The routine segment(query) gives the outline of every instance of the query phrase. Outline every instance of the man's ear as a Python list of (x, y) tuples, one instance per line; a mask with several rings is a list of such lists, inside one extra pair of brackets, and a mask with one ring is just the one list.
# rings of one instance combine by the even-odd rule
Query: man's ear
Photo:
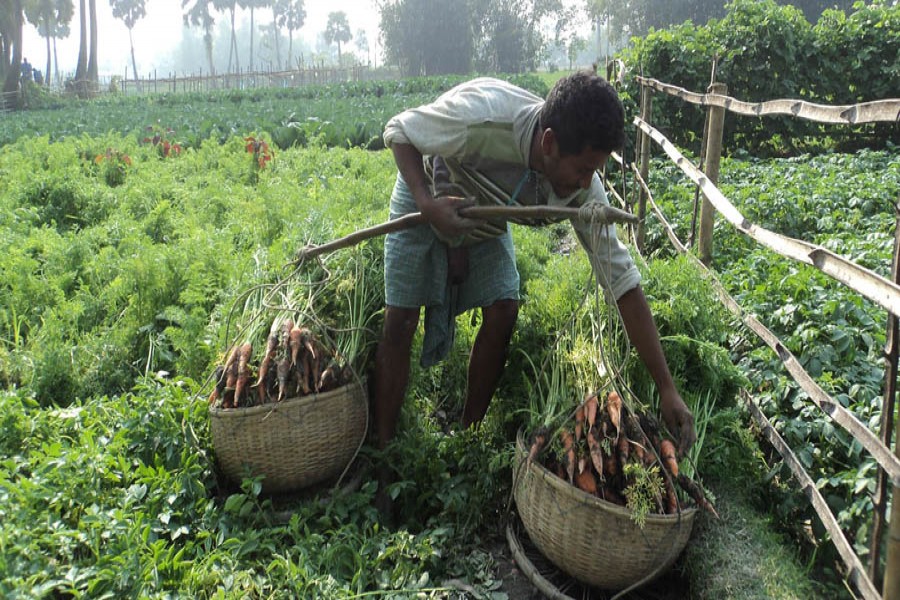
[(555, 133), (550, 127), (543, 130), (541, 137), (541, 148), (544, 156), (549, 156), (553, 155), (555, 150), (557, 147), (557, 142)]

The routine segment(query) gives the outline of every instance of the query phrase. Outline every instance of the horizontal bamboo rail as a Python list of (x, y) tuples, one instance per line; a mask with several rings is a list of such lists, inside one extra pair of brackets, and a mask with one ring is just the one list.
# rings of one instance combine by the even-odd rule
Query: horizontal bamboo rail
[(663, 83), (651, 78), (635, 77), (640, 84), (681, 99), (689, 103), (704, 106), (718, 106), (738, 114), (749, 116), (788, 115), (815, 122), (841, 124), (857, 124), (879, 122), (900, 122), (900, 99), (886, 99), (857, 104), (833, 106), (817, 104), (795, 99), (780, 99), (757, 103), (744, 102), (729, 96), (714, 94), (699, 94), (674, 85)]
[(801, 484), (801, 490), (807, 497), (830, 535), (831, 539), (849, 570), (848, 577), (866, 600), (881, 600), (881, 596), (868, 576), (861, 562), (841, 530), (838, 523), (811, 477), (806, 473), (797, 457), (789, 446), (773, 427), (765, 416), (744, 390), (745, 401), (754, 419), (759, 425), (762, 432), (778, 451), (796, 479)]
[(647, 123), (636, 117), (634, 123), (660, 145), (666, 153), (696, 185), (697, 184), (719, 213), (738, 230), (781, 255), (813, 266), (894, 314), (900, 316), (900, 286), (877, 274), (819, 246), (778, 234), (754, 224), (747, 220), (704, 174), (686, 159), (669, 140)]

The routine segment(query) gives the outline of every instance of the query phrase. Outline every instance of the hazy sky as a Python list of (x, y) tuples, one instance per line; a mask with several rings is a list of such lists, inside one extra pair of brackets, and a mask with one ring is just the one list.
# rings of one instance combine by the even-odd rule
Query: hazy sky
[[(137, 68), (144, 76), (156, 69), (164, 70), (173, 67), (172, 51), (181, 42), (183, 15), (180, 0), (146, 0), (147, 15), (135, 25), (133, 32)], [(315, 47), (317, 37), (324, 31), (329, 12), (344, 11), (347, 15), (351, 32), (355, 34), (360, 29), (365, 30), (369, 44), (373, 49), (377, 40), (379, 14), (372, 0), (306, 0), (305, 5), (307, 16), (303, 27), (295, 33), (295, 42), (302, 37), (310, 47)], [(124, 74), (127, 66), (129, 77), (133, 77), (127, 29), (122, 21), (114, 18), (108, 0), (97, 0), (100, 53), (99, 70), (101, 75)], [(60, 70), (64, 73), (73, 73), (76, 67), (79, 43), (79, 1), (75, 0), (75, 15), (71, 24), (72, 34), (64, 40), (57, 40), (57, 51)], [(24, 56), (37, 68), (43, 70), (47, 61), (46, 42), (32, 25), (26, 23), (23, 42)], [(258, 25), (271, 23), (271, 10), (257, 10), (254, 15), (258, 34)], [(249, 24), (249, 11), (238, 10), (238, 18), (244, 18)], [(206, 68), (205, 57), (199, 56), (196, 63)], [(218, 14), (218, 20), (227, 19), (226, 15)], [(250, 50), (241, 49), (243, 58)]]

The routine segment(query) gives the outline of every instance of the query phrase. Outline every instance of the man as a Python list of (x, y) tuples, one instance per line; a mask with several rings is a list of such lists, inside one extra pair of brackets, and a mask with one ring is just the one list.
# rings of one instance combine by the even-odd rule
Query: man
[[(506, 363), (506, 354), (517, 316), (519, 280), (508, 224), (475, 220), (460, 216), (459, 209), (473, 204), (554, 205), (580, 207), (589, 202), (608, 204), (597, 170), (604, 166), (611, 152), (624, 146), (624, 109), (615, 91), (603, 78), (581, 71), (558, 81), (545, 100), (503, 81), (483, 77), (457, 86), (430, 104), (405, 111), (389, 121), (384, 132), (385, 143), (393, 152), (399, 172), (391, 200), (391, 219), (418, 210), (429, 223), (388, 235), (385, 241), (385, 276), (386, 302), (383, 331), (376, 354), (373, 392), (375, 431), (379, 447), (384, 448), (393, 438), (409, 378), (411, 345), (418, 324), (420, 307), (426, 306), (422, 363), (427, 366), (441, 359), (452, 341), (454, 316), (480, 306), (483, 319), (471, 352), (462, 424), (465, 428), (482, 421)], [(573, 221), (580, 242), (587, 250), (597, 279), (619, 308), (627, 335), (659, 388), (662, 417), (684, 453), (696, 439), (693, 418), (673, 383), (636, 267), (612, 226), (599, 228)]]

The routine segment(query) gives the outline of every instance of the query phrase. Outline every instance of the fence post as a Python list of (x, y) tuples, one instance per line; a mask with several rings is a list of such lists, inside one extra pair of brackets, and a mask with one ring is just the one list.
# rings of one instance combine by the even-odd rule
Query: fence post
[[(894, 415), (896, 403), (898, 364), (898, 356), (900, 352), (898, 317), (888, 312), (887, 341), (885, 351), (887, 363), (881, 420), (881, 435), (883, 443), (890, 447), (894, 426)], [(888, 533), (887, 552), (882, 593), (884, 600), (900, 600), (900, 546), (898, 542), (900, 519), (898, 508), (898, 489), (895, 485), (892, 490), (893, 501)], [(879, 467), (874, 503), (875, 512), (873, 523), (869, 570), (870, 578), (874, 583), (880, 560), (880, 545), (883, 532), (887, 498), (887, 480), (885, 471)], [(895, 207), (895, 238), (892, 271), (892, 281), (896, 282), (900, 281), (900, 198)], [(895, 455), (900, 456), (900, 444), (896, 444), (894, 449)]]
[[(709, 112), (709, 119), (708, 138), (706, 152), (706, 164), (705, 175), (713, 184), (717, 184), (719, 174), (723, 135), (725, 108), (712, 106)], [(700, 215), (699, 252), (701, 262), (708, 267), (712, 259), (714, 217), (715, 209), (704, 193)], [(727, 85), (722, 83), (712, 83), (707, 90), (709, 94), (727, 95)]]
[[(644, 238), (645, 232), (645, 221), (647, 197), (642, 185), (636, 187), (640, 188), (638, 204), (638, 222), (636, 234), (636, 245), (639, 251), (643, 251)], [(640, 164), (640, 172), (641, 176), (645, 182), (649, 182), (648, 178), (649, 168), (650, 146), (651, 141), (649, 135), (641, 131), (639, 138)], [(641, 112), (640, 117), (644, 122), (651, 123), (652, 107), (652, 91), (650, 87), (642, 84), (641, 93)]]

